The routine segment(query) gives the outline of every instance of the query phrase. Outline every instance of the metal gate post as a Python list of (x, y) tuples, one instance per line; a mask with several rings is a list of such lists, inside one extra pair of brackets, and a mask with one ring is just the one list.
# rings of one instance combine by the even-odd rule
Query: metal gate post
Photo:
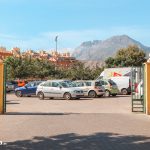
[(1, 61), (0, 63), (0, 114), (4, 114), (5, 110), (5, 89), (4, 76), (4, 65)]
[(6, 82), (7, 72), (7, 68), (5, 63), (4, 66), (4, 73), (3, 84), (4, 82), (3, 91), (3, 98), (4, 100), (3, 99), (4, 107), (4, 113), (6, 113)]
[(145, 97), (144, 90), (144, 65), (142, 66), (136, 67), (132, 67), (131, 72), (131, 84), (132, 82), (131, 86), (132, 88), (131, 87), (132, 101), (132, 112), (138, 112), (145, 113), (145, 104), (144, 95)]
[(146, 106), (146, 114), (150, 115), (150, 63), (148, 62), (146, 63), (145, 64), (145, 92)]

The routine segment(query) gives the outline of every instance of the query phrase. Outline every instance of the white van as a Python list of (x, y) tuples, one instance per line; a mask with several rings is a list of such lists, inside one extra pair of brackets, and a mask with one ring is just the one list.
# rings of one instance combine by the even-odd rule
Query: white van
[(117, 85), (120, 93), (124, 95), (131, 94), (131, 88), (130, 77), (125, 76), (121, 76), (119, 77), (111, 77), (110, 79), (114, 81)]

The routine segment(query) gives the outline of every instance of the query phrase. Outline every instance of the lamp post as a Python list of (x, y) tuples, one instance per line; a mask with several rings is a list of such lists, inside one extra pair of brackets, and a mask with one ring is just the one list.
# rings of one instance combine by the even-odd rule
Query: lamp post
[(57, 46), (58, 34), (55, 38), (56, 46), (56, 53), (57, 51)]

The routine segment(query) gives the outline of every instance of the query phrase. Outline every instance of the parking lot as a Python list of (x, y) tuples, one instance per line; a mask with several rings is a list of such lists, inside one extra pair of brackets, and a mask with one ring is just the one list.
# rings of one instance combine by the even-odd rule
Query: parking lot
[(89, 98), (82, 98), (78, 100), (73, 100), (55, 99), (51, 99), (39, 100), (36, 96), (28, 97), (16, 97), (12, 92), (11, 94), (7, 94), (7, 113), (33, 113), (131, 113), (131, 97), (129, 96), (119, 96), (113, 97)]
[(3, 145), (0, 145), (0, 149), (7, 150), (48, 150), (80, 150), (84, 149), (89, 150), (149, 150), (150, 146), (150, 117), (143, 114), (131, 113), (131, 96), (121, 96), (106, 98), (105, 97), (92, 99), (90, 98), (81, 98), (80, 100), (76, 100), (50, 99), (40, 100), (36, 97), (24, 97), (18, 98), (12, 92), (7, 95), (7, 113), (0, 116), (0, 139), (3, 143)]

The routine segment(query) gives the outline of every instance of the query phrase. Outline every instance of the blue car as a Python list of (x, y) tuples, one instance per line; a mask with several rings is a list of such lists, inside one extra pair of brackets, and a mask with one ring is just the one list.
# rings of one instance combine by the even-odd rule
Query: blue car
[(19, 87), (15, 89), (15, 95), (18, 97), (27, 96), (36, 95), (37, 86), (44, 81), (32, 81), (34, 82), (29, 82), (29, 83), (22, 87)]

